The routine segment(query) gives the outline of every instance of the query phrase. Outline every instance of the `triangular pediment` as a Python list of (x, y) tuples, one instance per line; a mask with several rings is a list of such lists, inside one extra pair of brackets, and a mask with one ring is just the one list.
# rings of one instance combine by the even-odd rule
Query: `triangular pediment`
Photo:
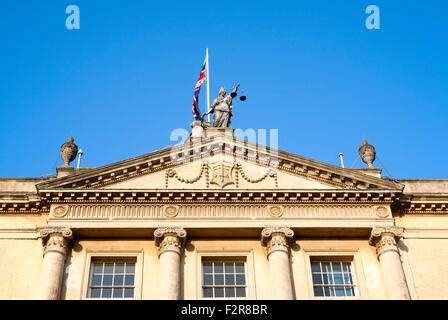
[(350, 169), (345, 169), (296, 155), (255, 144), (243, 140), (222, 136), (216, 136), (205, 141), (198, 142), (190, 141), (182, 145), (170, 146), (162, 150), (131, 159), (97, 168), (93, 168), (79, 173), (45, 182), (37, 185), (38, 190), (56, 190), (60, 189), (87, 190), (142, 190), (225, 189), (255, 190), (259, 189), (304, 190), (334, 190), (338, 189), (361, 190), (377, 189), (388, 190), (401, 190), (402, 186), (395, 182), (379, 178)]

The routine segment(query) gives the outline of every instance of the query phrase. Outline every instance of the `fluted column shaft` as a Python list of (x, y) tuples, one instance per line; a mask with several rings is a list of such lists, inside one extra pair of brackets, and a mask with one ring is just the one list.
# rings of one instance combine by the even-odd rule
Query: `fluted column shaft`
[(292, 286), (289, 258), (290, 251), (289, 250), (289, 244), (291, 243), (294, 233), (291, 229), (284, 227), (268, 227), (262, 230), (262, 245), (267, 247), (267, 257), (269, 262), (270, 276), (272, 291), (272, 299), (285, 300), (292, 300), (294, 296)]
[(56, 300), (60, 298), (61, 285), (64, 271), (65, 263), (67, 257), (69, 244), (72, 238), (72, 231), (67, 228), (45, 228), (40, 230), (39, 235), (42, 239), (44, 247), (43, 261), (43, 265), (39, 290), (38, 298), (42, 300)]
[(154, 233), (154, 235), (159, 254), (159, 281), (160, 299), (169, 300), (180, 300), (180, 267), (181, 257), (183, 253), (184, 246), (187, 233), (183, 228), (166, 227), (157, 229)]
[(369, 243), (375, 246), (378, 258), (379, 259), (386, 288), (387, 294), (389, 299), (398, 300), (410, 300), (410, 295), (401, 261), (397, 242), (402, 235), (404, 229), (396, 227), (379, 227), (373, 229), (370, 238)]

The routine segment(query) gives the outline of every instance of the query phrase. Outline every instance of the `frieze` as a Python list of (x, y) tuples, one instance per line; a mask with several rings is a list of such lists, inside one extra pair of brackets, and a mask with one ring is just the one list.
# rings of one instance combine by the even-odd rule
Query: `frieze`
[(107, 220), (152, 219), (174, 219), (178, 220), (187, 219), (274, 219), (310, 219), (319, 218), (342, 219), (378, 219), (373, 206), (363, 205), (344, 205), (340, 206), (334, 205), (323, 206), (317, 205), (284, 205), (280, 206), (272, 205), (263, 205), (259, 204), (245, 205), (238, 204), (232, 205), (225, 205), (219, 204), (211, 206), (198, 204), (186, 205), (173, 204), (165, 205), (151, 205), (125, 204), (121, 205), (68, 205), (67, 213), (63, 216), (59, 217), (52, 215), (49, 220)]

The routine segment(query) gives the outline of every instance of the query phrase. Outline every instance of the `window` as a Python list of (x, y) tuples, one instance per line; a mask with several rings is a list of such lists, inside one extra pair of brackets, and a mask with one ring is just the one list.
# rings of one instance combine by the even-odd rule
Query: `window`
[(102, 259), (100, 260), (92, 260), (90, 270), (88, 292), (87, 298), (134, 298), (136, 267), (136, 260), (128, 259)]
[(358, 296), (358, 290), (353, 268), (353, 261), (346, 259), (339, 259), (335, 257), (334, 259), (316, 258), (312, 258), (311, 263), (312, 278), (313, 284), (314, 296), (318, 297), (337, 296)]
[(227, 298), (248, 297), (247, 268), (246, 261), (242, 260), (202, 260), (202, 296), (205, 298)]

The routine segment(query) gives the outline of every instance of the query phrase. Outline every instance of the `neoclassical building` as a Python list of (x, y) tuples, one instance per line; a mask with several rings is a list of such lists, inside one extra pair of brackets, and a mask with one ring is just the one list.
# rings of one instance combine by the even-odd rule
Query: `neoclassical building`
[(77, 150), (72, 140), (64, 144), (61, 151), (65, 164), (58, 168), (56, 176), (41, 178), (0, 178), (0, 299), (299, 299), (448, 299), (448, 180), (392, 180), (381, 176), (381, 170), (372, 166), (375, 152), (367, 142), (359, 149), (369, 167), (360, 169), (343, 168), (234, 138), (233, 129), (211, 128), (196, 121), (192, 125), (192, 135), (183, 145), (170, 147), (138, 157), (96, 168), (70, 167)]

